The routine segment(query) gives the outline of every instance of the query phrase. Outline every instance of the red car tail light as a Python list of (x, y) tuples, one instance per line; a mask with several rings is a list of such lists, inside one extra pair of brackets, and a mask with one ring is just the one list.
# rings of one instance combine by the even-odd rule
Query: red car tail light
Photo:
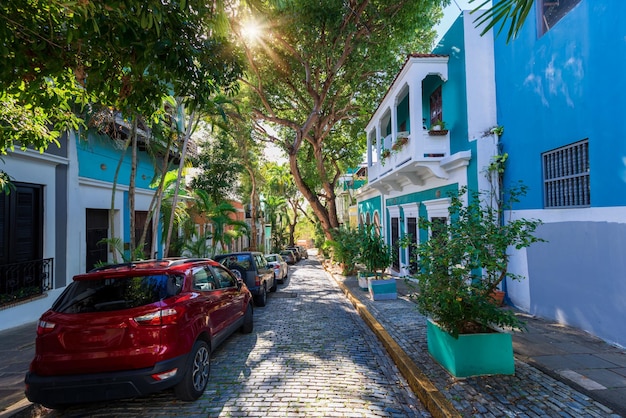
[(175, 376), (178, 370), (177, 368), (171, 370), (157, 374), (150, 375), (154, 380), (159, 381), (165, 380)]
[(49, 333), (52, 332), (56, 325), (55, 323), (50, 322), (42, 320), (39, 320), (36, 333), (40, 336), (40, 335), (44, 335)]
[(155, 326), (165, 325), (170, 324), (175, 324), (179, 317), (182, 312), (174, 308), (167, 308), (158, 311), (143, 315), (139, 316), (133, 318), (136, 323), (140, 325)]
[(261, 276), (258, 276), (258, 274), (255, 278), (255, 286), (260, 286), (261, 284)]

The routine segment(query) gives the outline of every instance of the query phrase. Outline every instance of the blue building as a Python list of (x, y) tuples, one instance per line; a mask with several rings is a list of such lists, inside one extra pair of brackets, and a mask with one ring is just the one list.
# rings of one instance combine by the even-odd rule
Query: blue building
[(626, 347), (626, 233), (626, 95), (626, 24), (626, 2), (618, 0), (601, 1), (585, 0), (536, 0), (518, 37), (507, 44), (505, 35), (494, 38), (498, 122), (505, 127), (501, 146), (510, 156), (504, 182), (509, 185), (521, 179), (529, 188), (529, 192), (512, 215), (516, 217), (537, 218), (544, 222), (537, 233), (548, 242), (532, 246), (515, 258), (513, 267), (529, 279), (521, 282), (507, 283), (507, 293), (513, 303), (532, 314), (556, 320), (585, 330), (610, 342)]
[[(508, 153), (503, 188), (509, 188), (521, 181), (529, 191), (506, 217), (543, 220), (536, 234), (547, 241), (521, 250), (511, 250), (510, 271), (527, 278), (521, 281), (506, 280), (503, 285), (510, 303), (526, 312), (580, 328), (609, 342), (626, 347), (626, 206), (626, 119), (622, 116), (626, 108), (626, 25), (620, 24), (626, 15), (626, 1), (536, 0), (518, 37), (506, 43), (506, 28), (499, 37), (490, 32), (481, 37), (474, 23), (476, 16), (463, 11), (430, 55), (410, 55), (365, 129), (368, 140), (367, 166), (369, 182), (357, 194), (360, 224), (375, 223), (390, 245), (409, 234), (415, 242), (428, 239), (427, 233), (415, 227), (419, 216), (448, 223), (448, 193), (466, 185), (470, 190), (486, 190), (489, 186), (483, 171), (497, 153)], [(410, 273), (408, 250), (400, 249), (389, 272), (400, 277)], [(445, 121), (445, 131), (432, 132), (437, 120)], [(494, 127), (504, 128), (501, 135)]]

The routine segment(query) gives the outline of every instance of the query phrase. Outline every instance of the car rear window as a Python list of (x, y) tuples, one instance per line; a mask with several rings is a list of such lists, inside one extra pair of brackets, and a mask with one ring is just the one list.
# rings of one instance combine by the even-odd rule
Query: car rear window
[(276, 256), (274, 255), (267, 255), (269, 256), (265, 256), (267, 261), (270, 262), (274, 262), (278, 261)]
[(178, 276), (162, 274), (163, 275), (137, 275), (121, 278), (108, 278), (93, 280), (82, 280), (72, 282), (67, 289), (52, 306), (52, 310), (62, 313), (79, 313), (112, 311), (133, 308), (153, 303), (168, 297), (176, 295), (180, 290), (182, 283), (182, 276)]
[(251, 262), (250, 255), (241, 254), (239, 255), (228, 255), (222, 259), (218, 259), (222, 265), (230, 269), (234, 269), (232, 268), (237, 267), (243, 268), (246, 272), (247, 271), (251, 270)]

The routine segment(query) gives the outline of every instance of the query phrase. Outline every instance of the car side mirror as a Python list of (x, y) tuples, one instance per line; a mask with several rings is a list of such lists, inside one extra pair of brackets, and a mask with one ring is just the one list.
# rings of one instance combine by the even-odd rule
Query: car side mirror
[(243, 284), (243, 279), (241, 278), (237, 278), (236, 281), (238, 290), (240, 290), (242, 288)]

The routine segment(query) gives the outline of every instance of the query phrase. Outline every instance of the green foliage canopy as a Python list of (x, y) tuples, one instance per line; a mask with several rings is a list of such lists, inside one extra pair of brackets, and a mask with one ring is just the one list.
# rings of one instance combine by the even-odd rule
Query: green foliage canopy
[(184, 97), (188, 106), (203, 105), (219, 88), (234, 89), (241, 67), (235, 51), (220, 32), (224, 27), (219, 3), (194, 0), (178, 2), (115, 0), (104, 2), (47, 0), (43, 1), (15, 0), (0, 3), (0, 52), (4, 63), (0, 70), (0, 151), (4, 153), (16, 145), (24, 148), (31, 146), (41, 150), (57, 140), (63, 130), (79, 128), (84, 122), (83, 112), (87, 103), (100, 103), (114, 108), (126, 116), (140, 114), (149, 117), (160, 107), (164, 96)]

